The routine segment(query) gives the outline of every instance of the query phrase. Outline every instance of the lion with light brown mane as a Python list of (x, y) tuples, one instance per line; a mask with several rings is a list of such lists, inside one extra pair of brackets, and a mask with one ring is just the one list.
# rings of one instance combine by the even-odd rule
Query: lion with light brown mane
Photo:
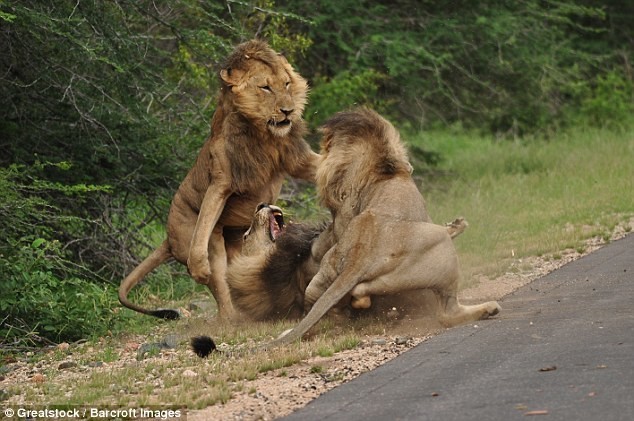
[(129, 301), (127, 297), (132, 287), (137, 284), (152, 270), (170, 258), (187, 265), (189, 273), (196, 281), (209, 287), (218, 305), (218, 315), (225, 319), (233, 318), (235, 314), (225, 277), (226, 267), (241, 251), (243, 235), (250, 225), (254, 209), (261, 202), (274, 203), (279, 195), (284, 178), (288, 175), (313, 182), (319, 157), (304, 140), (305, 126), (302, 115), (307, 99), (307, 83), (291, 66), (283, 56), (275, 52), (265, 42), (254, 40), (239, 45), (227, 59), (220, 71), (221, 87), (217, 108), (211, 121), (211, 135), (204, 144), (193, 166), (174, 195), (167, 220), (167, 239), (123, 280), (119, 289), (119, 299), (124, 306), (142, 313), (164, 318), (178, 318), (178, 312), (168, 309), (148, 310)]
[(500, 312), (500, 306), (494, 301), (470, 306), (460, 304), (457, 297), (459, 273), (458, 257), (449, 233), (446, 227), (433, 224), (426, 210), (425, 203), (412, 178), (406, 150), (396, 129), (376, 112), (364, 108), (336, 114), (324, 124), (321, 145), (321, 160), (317, 169), (316, 182), (321, 202), (330, 209), (333, 218), (331, 236), (332, 245), (322, 258), (319, 270), (307, 286), (304, 297), (304, 306), (307, 314), (297, 326), (274, 341), (270, 345), (289, 343), (300, 338), (332, 308), (347, 298), (353, 308), (369, 308), (373, 296), (384, 296), (410, 290), (432, 289), (438, 301), (439, 319), (444, 325), (449, 326), (490, 317)]

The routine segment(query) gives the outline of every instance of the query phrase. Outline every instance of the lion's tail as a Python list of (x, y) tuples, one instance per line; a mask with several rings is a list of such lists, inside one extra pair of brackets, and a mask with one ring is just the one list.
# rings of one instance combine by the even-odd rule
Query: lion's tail
[(149, 310), (142, 307), (129, 301), (127, 297), (131, 289), (141, 281), (149, 273), (157, 267), (172, 257), (167, 239), (155, 250), (125, 278), (121, 283), (118, 294), (119, 300), (121, 304), (128, 308), (138, 312), (160, 318), (173, 320), (179, 318), (179, 314), (176, 310), (166, 309)]

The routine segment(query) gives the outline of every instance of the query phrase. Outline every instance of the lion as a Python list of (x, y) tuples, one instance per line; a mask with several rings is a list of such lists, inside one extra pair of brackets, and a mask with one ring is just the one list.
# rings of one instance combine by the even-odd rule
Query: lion
[(323, 256), (318, 272), (309, 283), (304, 295), (304, 304), (307, 315), (292, 329), (284, 333), (268, 345), (274, 346), (298, 340), (330, 310), (345, 298), (349, 297), (351, 306), (358, 309), (371, 307), (372, 296), (382, 296), (423, 289), (432, 289), (439, 303), (438, 319), (445, 327), (495, 316), (501, 309), (498, 303), (493, 301), (471, 306), (461, 305), (457, 298), (459, 273), (458, 257), (447, 228), (433, 223), (427, 212), (424, 200), (411, 176), (412, 168), (398, 132), (388, 121), (372, 110), (360, 108), (339, 113), (329, 119), (322, 128), (321, 159), (317, 169), (316, 182), (319, 198), (332, 214), (332, 246)]
[(309, 282), (318, 271), (321, 258), (332, 245), (330, 231), (327, 223), (313, 224), (299, 223), (285, 225), (283, 211), (279, 207), (263, 203), (257, 207), (249, 230), (245, 233), (242, 254), (236, 258), (227, 271), (227, 279), (233, 304), (241, 314), (253, 320), (298, 319), (304, 314), (304, 293)]
[[(249, 229), (244, 235), (244, 241), (241, 255), (237, 256), (227, 271), (227, 279), (233, 304), (242, 315), (255, 321), (301, 318), (304, 310), (304, 295), (309, 282), (317, 274), (322, 257), (333, 246), (332, 231), (332, 223), (299, 223), (285, 224), (283, 211), (279, 207), (262, 203), (256, 209)], [(452, 239), (461, 234), (468, 225), (464, 218), (458, 218), (444, 226)]]
[(204, 144), (193, 166), (180, 185), (173, 198), (167, 220), (167, 239), (123, 280), (119, 289), (119, 300), (124, 306), (141, 313), (164, 318), (178, 318), (178, 312), (168, 309), (148, 310), (129, 301), (127, 296), (132, 287), (137, 284), (151, 271), (171, 257), (186, 265), (191, 276), (199, 283), (207, 285), (216, 300), (220, 319), (233, 319), (236, 315), (225, 279), (226, 266), (240, 253), (243, 234), (250, 225), (253, 209), (261, 202), (274, 203), (280, 192), (283, 181), (287, 175), (314, 182), (319, 155), (313, 151), (304, 139), (306, 130), (302, 115), (307, 99), (308, 86), (306, 80), (296, 73), (286, 59), (260, 40), (252, 40), (239, 45), (227, 59), (219, 73), (221, 86), (217, 107), (211, 122), (211, 134)]

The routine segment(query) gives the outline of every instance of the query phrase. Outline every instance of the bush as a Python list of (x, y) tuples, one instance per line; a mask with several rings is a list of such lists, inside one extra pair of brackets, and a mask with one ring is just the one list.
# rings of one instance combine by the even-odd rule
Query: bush
[(43, 338), (52, 341), (77, 339), (94, 334), (103, 334), (108, 328), (113, 317), (112, 309), (116, 298), (112, 286), (104, 283), (99, 286), (94, 282), (104, 280), (87, 269), (68, 260), (69, 251), (56, 239), (66, 233), (90, 225), (91, 221), (72, 216), (52, 204), (48, 198), (51, 194), (67, 196), (79, 204), (96, 192), (105, 193), (109, 188), (82, 184), (70, 185), (45, 181), (37, 176), (43, 172), (53, 170), (66, 171), (71, 167), (66, 163), (38, 163), (32, 166), (14, 165), (0, 169), (0, 274), (0, 312), (4, 315), (0, 322), (0, 337), (3, 342), (40, 342)]
[(581, 90), (581, 94), (580, 117), (598, 126), (608, 126), (616, 128), (622, 127), (625, 121), (628, 123), (634, 113), (634, 83), (628, 79), (620, 72), (615, 70), (611, 70), (604, 75), (600, 75), (593, 83), (584, 83)]
[(73, 341), (81, 338), (104, 334), (112, 325), (115, 315), (112, 309), (116, 307), (116, 294), (113, 287), (106, 284), (98, 285), (89, 280), (81, 278), (72, 264), (62, 257), (63, 252), (58, 242), (37, 238), (33, 239), (23, 238), (11, 245), (13, 253), (0, 259), (0, 276), (3, 280), (0, 284), (0, 312), (5, 315), (0, 326), (0, 337), (2, 342), (15, 344), (36, 343), (42, 342), (42, 338), (52, 341)]
[(315, 86), (311, 91), (309, 104), (306, 113), (306, 119), (313, 128), (318, 126), (335, 113), (357, 105), (369, 105), (381, 112), (386, 106), (377, 98), (380, 83), (386, 76), (372, 69), (367, 69), (359, 72), (342, 71), (333, 78), (321, 77), (315, 80)]

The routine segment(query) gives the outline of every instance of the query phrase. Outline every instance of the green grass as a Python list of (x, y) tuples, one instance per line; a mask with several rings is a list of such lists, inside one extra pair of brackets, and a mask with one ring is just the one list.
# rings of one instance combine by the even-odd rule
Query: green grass
[(470, 225), (467, 231), (456, 241), (465, 282), (469, 283), (474, 274), (495, 274), (507, 269), (510, 258), (553, 253), (568, 248), (581, 248), (583, 240), (596, 235), (607, 238), (615, 225), (634, 216), (634, 129), (617, 133), (594, 129), (580, 129), (567, 132), (549, 140), (503, 141), (463, 134), (436, 133), (419, 135), (409, 139), (413, 144), (441, 153), (442, 161), (439, 168), (444, 175), (425, 182), (421, 188), (434, 221), (439, 223), (448, 221), (458, 216), (464, 216)]

